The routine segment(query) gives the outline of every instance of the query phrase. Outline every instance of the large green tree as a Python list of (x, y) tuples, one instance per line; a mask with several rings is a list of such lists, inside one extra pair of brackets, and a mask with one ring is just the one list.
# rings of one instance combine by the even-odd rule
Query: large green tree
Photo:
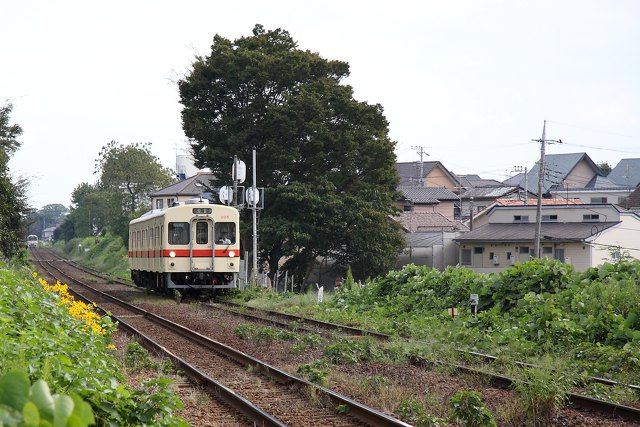
[(108, 232), (121, 236), (127, 242), (128, 222), (141, 211), (150, 208), (149, 193), (173, 183), (173, 172), (162, 166), (158, 158), (152, 154), (148, 143), (142, 144), (137, 143), (125, 145), (112, 141), (102, 148), (97, 159), (95, 172), (99, 177), (95, 185), (81, 183), (73, 190), (71, 211), (61, 229), (60, 236), (66, 240), (76, 237), (93, 236)]
[(283, 268), (305, 278), (317, 257), (325, 257), (344, 267), (350, 265), (357, 279), (384, 273), (392, 266), (404, 242), (398, 228), (388, 217), (394, 212), (393, 198), (398, 179), (395, 167), (394, 142), (388, 137), (388, 125), (381, 106), (355, 101), (351, 87), (341, 83), (350, 73), (346, 62), (323, 59), (319, 54), (299, 49), (288, 32), (280, 29), (268, 31), (258, 24), (250, 36), (231, 41), (218, 35), (214, 37), (211, 53), (208, 57), (197, 57), (190, 73), (179, 82), (184, 132), (191, 140), (194, 157), (198, 166), (207, 166), (219, 177), (218, 184), (225, 183), (233, 156), (249, 160), (253, 149), (257, 151), (257, 174), (260, 185), (266, 187), (265, 208), (260, 217), (260, 255), (268, 264), (272, 276), (283, 258), (288, 259)]
[(162, 166), (158, 158), (152, 154), (148, 143), (137, 143), (126, 145), (120, 144), (115, 141), (111, 142), (102, 148), (96, 161), (96, 174), (100, 175), (97, 185), (99, 189), (112, 193), (112, 198), (118, 195), (124, 195), (121, 205), (128, 214), (132, 214), (141, 208), (150, 206), (149, 193), (153, 191), (166, 186), (173, 182), (173, 175), (172, 171)]
[(28, 204), (26, 193), (28, 184), (26, 180), (20, 179), (14, 182), (9, 173), (8, 162), (11, 156), (21, 145), (17, 138), (22, 134), (22, 128), (16, 124), (10, 124), (10, 117), (13, 107), (11, 103), (5, 103), (0, 109), (0, 253), (11, 258), (18, 253), (21, 241), (25, 238), (26, 218), (31, 210)]
[(69, 210), (68, 208), (61, 204), (49, 204), (44, 206), (30, 215), (28, 233), (41, 236), (44, 229), (55, 226), (62, 223)]

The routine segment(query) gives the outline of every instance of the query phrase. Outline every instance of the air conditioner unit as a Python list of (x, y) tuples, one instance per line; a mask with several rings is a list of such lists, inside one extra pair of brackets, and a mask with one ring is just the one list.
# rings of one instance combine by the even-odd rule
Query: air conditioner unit
[(515, 264), (515, 256), (511, 255), (513, 256), (510, 256), (509, 260), (509, 264), (512, 266), (516, 265)]
[(499, 258), (498, 256), (494, 256), (492, 262), (493, 260), (493, 264), (495, 265), (499, 265)]
[(571, 264), (571, 257), (565, 257), (564, 262), (568, 264)]

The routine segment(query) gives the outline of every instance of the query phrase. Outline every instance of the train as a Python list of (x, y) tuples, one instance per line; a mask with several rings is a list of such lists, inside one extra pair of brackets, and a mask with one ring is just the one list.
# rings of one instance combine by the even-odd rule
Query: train
[(166, 293), (172, 289), (205, 290), (237, 288), (240, 262), (239, 212), (235, 207), (211, 203), (205, 199), (196, 199), (189, 201), (175, 203), (169, 207), (150, 211), (129, 222), (129, 242), (128, 257), (132, 280), (136, 285)]
[(35, 235), (29, 235), (27, 238), (27, 245), (29, 248), (34, 247), (38, 247), (38, 237)]

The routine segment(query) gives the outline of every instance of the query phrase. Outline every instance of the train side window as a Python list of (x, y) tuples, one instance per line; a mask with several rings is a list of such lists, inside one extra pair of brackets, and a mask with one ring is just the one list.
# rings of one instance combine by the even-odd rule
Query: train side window
[(234, 244), (236, 241), (236, 224), (232, 222), (217, 222), (215, 225), (215, 239), (216, 243), (221, 244)]
[(170, 222), (168, 226), (168, 243), (174, 245), (182, 245), (189, 244), (190, 240), (189, 231), (189, 222)]
[(199, 244), (207, 244), (208, 242), (208, 224), (205, 222), (197, 222), (196, 225), (196, 243)]

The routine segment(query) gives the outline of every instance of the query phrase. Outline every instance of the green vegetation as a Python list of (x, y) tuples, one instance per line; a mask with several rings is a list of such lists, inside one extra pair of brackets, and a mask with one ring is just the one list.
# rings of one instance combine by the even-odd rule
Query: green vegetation
[(128, 265), (127, 250), (124, 245), (121, 237), (107, 233), (106, 235), (94, 237), (74, 238), (68, 241), (56, 241), (52, 248), (65, 256), (81, 264), (93, 269), (118, 277), (126, 279), (130, 279), (130, 273)]
[[(331, 363), (359, 363), (386, 357), (408, 360), (421, 359), (439, 365), (443, 361), (469, 364), (475, 361), (460, 354), (459, 349), (498, 355), (498, 360), (488, 367), (515, 377), (522, 411), (528, 412), (530, 418), (549, 419), (572, 388), (578, 387), (596, 397), (604, 397), (628, 403), (639, 399), (625, 387), (604, 387), (587, 382), (589, 376), (607, 377), (623, 383), (640, 384), (640, 261), (627, 260), (590, 269), (582, 273), (575, 272), (572, 267), (554, 260), (536, 259), (494, 275), (477, 274), (468, 268), (448, 267), (443, 273), (431, 268), (411, 265), (360, 285), (353, 283), (325, 296), (325, 302), (318, 305), (312, 294), (303, 297), (284, 294), (253, 293), (248, 305), (290, 312), (301, 312), (321, 320), (357, 325), (364, 328), (417, 339), (413, 344), (391, 344), (382, 349), (367, 345), (366, 339), (350, 342), (339, 340), (325, 347), (325, 360)], [(480, 295), (480, 311), (473, 317), (468, 305), (471, 293)], [(536, 368), (509, 368), (515, 360), (532, 363)], [(458, 316), (452, 318), (447, 311), (452, 307), (458, 308)], [(235, 298), (243, 300), (242, 293)]]
[[(49, 285), (41, 279), (37, 280), (24, 269), (17, 271), (0, 264), (0, 361), (0, 390), (0, 402), (12, 401), (5, 413), (0, 412), (3, 425), (23, 425), (14, 412), (20, 410), (25, 420), (33, 421), (39, 417), (41, 425), (49, 425), (44, 420), (55, 420), (56, 425), (66, 425), (71, 420), (89, 420), (89, 412), (83, 402), (90, 404), (97, 425), (142, 425), (185, 426), (186, 422), (172, 414), (183, 406), (169, 387), (169, 380), (155, 379), (144, 383), (140, 389), (133, 390), (120, 383), (123, 379), (110, 337), (115, 327), (108, 317), (99, 317), (82, 302), (69, 300), (65, 285)], [(74, 425), (87, 425), (74, 421)], [(54, 412), (49, 411), (53, 404)]]
[(10, 103), (0, 105), (0, 225), (0, 255), (10, 258), (17, 256), (20, 251), (20, 247), (26, 236), (26, 216), (31, 212), (27, 200), (27, 192), (28, 182), (23, 179), (15, 181), (11, 177), (8, 164), (11, 156), (16, 152), (21, 145), (17, 138), (22, 134), (22, 128), (16, 124), (10, 124), (10, 116), (14, 106)]
[(149, 144), (134, 143), (126, 145), (112, 141), (102, 148), (96, 161), (96, 174), (100, 175), (97, 184), (80, 183), (73, 191), (71, 200), (72, 204), (70, 212), (61, 226), (58, 238), (68, 241), (77, 238), (100, 236), (108, 233), (121, 237), (125, 243), (128, 237), (128, 222), (151, 208), (148, 193), (167, 186), (173, 181), (172, 173), (161, 165), (159, 159), (151, 153)]
[[(278, 269), (295, 277), (297, 286), (304, 283), (316, 259), (328, 257), (335, 261), (341, 272), (350, 264), (357, 280), (383, 273), (393, 266), (397, 255), (405, 244), (397, 223), (387, 218), (395, 212), (394, 197), (399, 179), (395, 166), (394, 143), (388, 136), (388, 124), (381, 105), (358, 101), (353, 96), (353, 89), (343, 81), (349, 76), (349, 65), (342, 61), (325, 59), (317, 53), (300, 49), (291, 35), (283, 29), (267, 30), (261, 25), (255, 25), (252, 35), (231, 40), (215, 34), (209, 55), (196, 57), (190, 72), (178, 83), (182, 110), (183, 129), (190, 140), (197, 166), (207, 166), (219, 180), (212, 185), (224, 185), (229, 169), (229, 159), (236, 155), (245, 161), (252, 159), (252, 150), (257, 149), (257, 169), (268, 201), (260, 215), (260, 260), (268, 263), (271, 280)], [(250, 211), (246, 210), (243, 216), (244, 229), (250, 229)], [(251, 247), (247, 239), (243, 247)]]
[(462, 425), (470, 427), (495, 427), (496, 425), (492, 415), (485, 406), (482, 400), (480, 393), (474, 390), (462, 390), (457, 392), (450, 398), (449, 403), (451, 407), (451, 420)]

